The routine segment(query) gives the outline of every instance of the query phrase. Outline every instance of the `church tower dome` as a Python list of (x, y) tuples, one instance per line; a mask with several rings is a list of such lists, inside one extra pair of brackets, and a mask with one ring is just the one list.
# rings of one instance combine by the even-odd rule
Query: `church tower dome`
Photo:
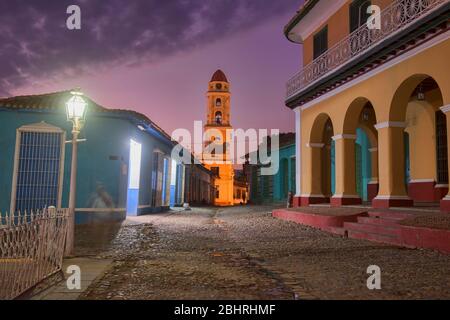
[(210, 82), (224, 82), (228, 83), (227, 77), (223, 71), (219, 69), (213, 75)]

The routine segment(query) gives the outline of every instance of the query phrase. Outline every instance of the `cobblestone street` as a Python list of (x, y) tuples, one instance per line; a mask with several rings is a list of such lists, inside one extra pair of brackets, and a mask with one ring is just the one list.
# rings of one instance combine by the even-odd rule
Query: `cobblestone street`
[[(78, 230), (79, 239), (76, 255), (115, 260), (108, 272), (82, 295), (81, 299), (412, 299), (450, 299), (450, 256), (427, 250), (411, 250), (363, 241), (342, 238), (310, 228), (272, 218), (270, 212), (274, 208), (261, 206), (227, 208), (206, 208), (152, 215), (128, 219), (121, 227), (111, 226), (95, 231), (95, 236), (90, 235), (88, 230)], [(382, 291), (369, 291), (366, 286), (368, 265), (378, 265), (382, 272)], [(92, 246), (98, 240), (100, 245)], [(102, 241), (93, 237), (102, 237)]]

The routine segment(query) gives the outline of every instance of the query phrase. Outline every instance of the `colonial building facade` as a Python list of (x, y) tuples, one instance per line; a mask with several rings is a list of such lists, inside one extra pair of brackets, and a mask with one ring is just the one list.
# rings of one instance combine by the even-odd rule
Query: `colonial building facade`
[[(288, 81), (286, 105), (296, 112), (296, 193), (295, 202), (297, 206), (328, 202), (335, 206), (359, 204), (364, 200), (379, 208), (410, 206), (417, 202), (440, 203), (443, 211), (450, 211), (450, 196), (446, 196), (448, 192), (448, 123), (450, 116), (450, 42), (449, 20), (450, 8), (449, 0), (383, 0), (361, 1), (338, 0), (334, 1), (308, 0), (285, 27), (285, 35), (291, 41), (303, 45), (303, 68)], [(381, 10), (380, 15), (370, 16), (367, 10), (370, 5), (377, 5)], [(380, 29), (375, 25), (380, 21)]]
[[(211, 194), (214, 187), (214, 174), (202, 166), (195, 170), (170, 158), (175, 143), (161, 128), (144, 115), (133, 111), (105, 108), (87, 97), (83, 97), (87, 103), (86, 121), (80, 135), (84, 141), (79, 143), (76, 206), (76, 223), (86, 223), (99, 221), (122, 219), (127, 215), (139, 215), (168, 209), (170, 205), (182, 205), (186, 202), (199, 202), (213, 203)], [(0, 99), (0, 166), (2, 170), (0, 177), (0, 213), (36, 210), (52, 206), (65, 209), (68, 205), (72, 145), (64, 143), (71, 137), (72, 124), (68, 122), (65, 112), (65, 105), (71, 96), (69, 91)]]

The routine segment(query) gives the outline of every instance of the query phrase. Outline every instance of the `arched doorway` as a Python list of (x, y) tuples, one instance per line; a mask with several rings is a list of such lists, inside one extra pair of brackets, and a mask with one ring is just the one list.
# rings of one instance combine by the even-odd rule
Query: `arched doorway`
[(407, 183), (407, 192), (409, 197), (416, 203), (433, 203), (437, 204), (447, 193), (448, 189), (448, 166), (447, 143), (447, 129), (445, 115), (440, 109), (443, 103), (440, 88), (436, 81), (430, 77), (425, 77), (412, 91), (405, 112), (405, 130), (404, 134), (405, 148), (405, 180)]
[(374, 109), (370, 101), (363, 96), (354, 100), (348, 107), (344, 120), (342, 134), (336, 136), (334, 139), (336, 141), (338, 157), (337, 168), (338, 172), (335, 177), (338, 177), (336, 194), (333, 198), (334, 205), (360, 204), (362, 202), (368, 203), (375, 197), (378, 191), (378, 162), (377, 133), (374, 127), (376, 123), (376, 117)]
[(389, 121), (378, 125), (378, 131), (380, 142), (384, 149), (383, 153), (387, 156), (383, 166), (383, 177), (380, 173), (380, 193), (377, 199), (376, 207), (410, 206), (416, 203), (425, 203), (437, 205), (448, 191), (447, 126), (445, 116), (440, 109), (443, 104), (442, 94), (438, 83), (430, 76), (423, 74), (416, 74), (403, 81), (394, 94), (389, 111)]
[(306, 164), (309, 168), (305, 173), (307, 182), (305, 187), (308, 193), (302, 196), (302, 205), (305, 205), (330, 202), (330, 198), (333, 194), (335, 186), (334, 169), (334, 146), (332, 138), (334, 134), (333, 124), (330, 117), (326, 114), (321, 114), (316, 117), (312, 127), (309, 142), (307, 143), (308, 159)]

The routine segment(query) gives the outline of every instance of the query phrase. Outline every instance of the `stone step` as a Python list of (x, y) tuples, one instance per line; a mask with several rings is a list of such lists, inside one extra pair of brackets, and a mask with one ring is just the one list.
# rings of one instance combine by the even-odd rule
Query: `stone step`
[(414, 214), (406, 212), (394, 211), (369, 211), (368, 214), (371, 217), (386, 219), (397, 220), (403, 220), (411, 217), (415, 215)]
[(345, 237), (347, 237), (347, 230), (345, 228), (339, 227), (327, 226), (320, 228), (324, 231), (325, 231), (338, 235)]
[(365, 232), (360, 231), (348, 230), (348, 237), (354, 239), (358, 239), (371, 241), (381, 243), (389, 244), (393, 245), (402, 246), (402, 242), (398, 237), (387, 235), (383, 235)]
[(352, 230), (350, 231), (364, 232), (371, 233), (379, 235), (386, 235), (400, 238), (401, 231), (400, 226), (388, 226), (380, 224), (374, 224), (352, 223), (346, 223), (348, 222), (344, 223), (344, 228), (348, 231)]
[(358, 223), (369, 224), (381, 225), (390, 226), (398, 226), (400, 221), (404, 219), (386, 219), (374, 217), (358, 217), (357, 219)]

